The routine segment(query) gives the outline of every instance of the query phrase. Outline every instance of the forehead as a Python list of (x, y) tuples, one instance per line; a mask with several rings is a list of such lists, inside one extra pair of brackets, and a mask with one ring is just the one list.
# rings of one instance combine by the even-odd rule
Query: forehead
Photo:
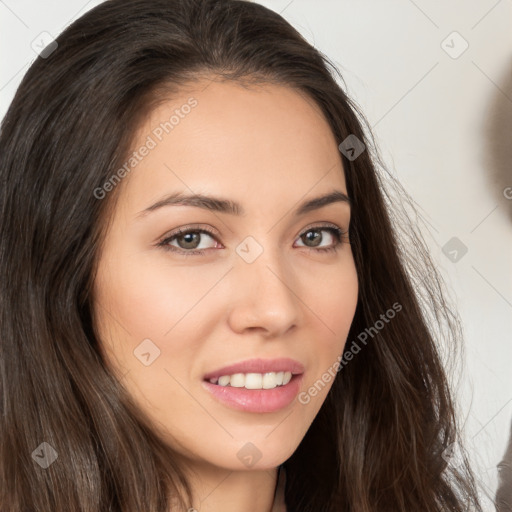
[(318, 187), (315, 192), (321, 192), (334, 186), (346, 190), (342, 162), (333, 133), (318, 105), (308, 95), (286, 86), (273, 84), (243, 85), (230, 81), (201, 80), (190, 85), (160, 104), (149, 113), (137, 131), (132, 150), (138, 153), (145, 146), (150, 148), (140, 160), (135, 161), (126, 183), (131, 195), (139, 199), (137, 206), (163, 192), (176, 191), (220, 193), (237, 196), (243, 195), (271, 199), (277, 193), (290, 195), (290, 200), (295, 201), (314, 187)]

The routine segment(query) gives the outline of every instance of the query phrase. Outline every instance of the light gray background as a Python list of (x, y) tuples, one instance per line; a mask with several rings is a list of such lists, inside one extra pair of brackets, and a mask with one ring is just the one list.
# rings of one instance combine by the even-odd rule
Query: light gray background
[[(467, 441), (481, 483), (482, 495), (494, 493), (497, 483), (497, 465), (505, 453), (512, 416), (512, 274), (511, 270), (512, 238), (512, 0), (449, 1), (403, 0), (261, 0), (263, 4), (282, 14), (313, 44), (338, 65), (347, 84), (348, 92), (361, 107), (371, 124), (388, 169), (398, 177), (415, 201), (426, 227), (423, 233), (459, 307), (466, 334), (466, 361), (459, 391)], [(100, 2), (80, 0), (56, 1), (0, 0), (0, 116), (3, 117), (21, 79), (36, 55), (31, 45), (43, 31), (56, 36), (72, 21)], [(455, 263), (441, 250), (455, 236), (469, 251)], [(490, 502), (486, 500), (486, 510), (494, 510)]]

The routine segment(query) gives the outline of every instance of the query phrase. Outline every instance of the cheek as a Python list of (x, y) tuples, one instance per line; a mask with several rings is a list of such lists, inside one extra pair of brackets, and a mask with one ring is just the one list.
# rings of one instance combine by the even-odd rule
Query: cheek
[(203, 302), (208, 301), (207, 292), (219, 280), (219, 272), (214, 270), (197, 272), (193, 267), (177, 266), (166, 263), (165, 258), (150, 258), (142, 253), (132, 257), (124, 256), (118, 250), (116, 259), (103, 262), (97, 277), (95, 298), (98, 324), (102, 342), (124, 369), (137, 368), (140, 363), (136, 358), (138, 351), (147, 348), (159, 355), (155, 362), (155, 366), (163, 365), (172, 358), (172, 366), (176, 367), (177, 361), (192, 357), (197, 348), (195, 341), (199, 339), (198, 326), (208, 319), (203, 317), (210, 309), (198, 307)]
[(313, 277), (304, 282), (308, 287), (309, 293), (304, 292), (304, 302), (310, 309), (310, 325), (313, 342), (310, 348), (315, 355), (310, 358), (311, 369), (302, 387), (302, 393), (298, 398), (298, 402), (304, 406), (310, 416), (316, 415), (333, 384), (339, 367), (335, 364), (340, 360), (354, 316), (357, 306), (359, 286), (357, 273), (351, 257), (348, 262), (344, 262), (343, 267), (332, 268), (315, 274), (314, 279), (315, 284), (313, 288)]
[(344, 276), (340, 279), (332, 279), (330, 284), (326, 286), (325, 294), (323, 296), (324, 302), (321, 309), (326, 320), (326, 324), (338, 335), (347, 335), (354, 316), (357, 303), (358, 293), (358, 284), (356, 274), (352, 274)]
[(162, 264), (154, 259), (150, 262), (141, 257), (123, 258), (119, 255), (114, 265), (104, 265), (100, 270), (96, 288), (97, 316), (100, 337), (107, 361), (123, 384), (141, 407), (157, 425), (162, 422), (167, 426), (176, 422), (176, 417), (170, 413), (179, 409), (182, 420), (198, 415), (198, 404), (190, 398), (188, 380), (202, 345), (207, 338), (202, 326), (211, 323), (207, 320), (214, 315), (207, 293), (219, 279), (219, 272), (201, 272), (201, 279), (192, 269)]
[(311, 314), (315, 316), (318, 323), (318, 332), (324, 332), (331, 335), (326, 337), (331, 341), (335, 340), (345, 339), (347, 335), (355, 313), (358, 297), (358, 277), (351, 253), (348, 253), (339, 265), (324, 268), (318, 267), (314, 274), (310, 271), (302, 281), (301, 289), (304, 303), (310, 310)]

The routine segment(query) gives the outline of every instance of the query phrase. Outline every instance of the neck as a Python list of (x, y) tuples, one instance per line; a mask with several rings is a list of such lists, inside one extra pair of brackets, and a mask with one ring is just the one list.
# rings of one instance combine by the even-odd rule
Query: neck
[(278, 478), (278, 468), (255, 470), (235, 471), (223, 469), (202, 463), (191, 466), (189, 461), (187, 465), (191, 471), (189, 478), (191, 485), (193, 499), (192, 504), (194, 509), (203, 512), (240, 512), (240, 510), (252, 510), (260, 512), (281, 512), (282, 508), (277, 509), (274, 507), (277, 489)]

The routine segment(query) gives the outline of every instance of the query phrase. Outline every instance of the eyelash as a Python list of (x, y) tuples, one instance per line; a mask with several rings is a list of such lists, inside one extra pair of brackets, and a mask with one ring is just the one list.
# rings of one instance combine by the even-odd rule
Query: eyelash
[[(187, 250), (179, 249), (168, 244), (170, 242), (181, 235), (192, 233), (200, 233), (207, 234), (216, 240), (216, 235), (210, 230), (206, 228), (181, 228), (157, 243), (157, 246), (169, 251), (186, 256), (202, 255), (209, 249), (191, 250)], [(322, 225), (318, 226), (310, 227), (301, 233), (298, 238), (299, 238), (311, 231), (328, 231), (335, 235), (336, 243), (332, 247), (308, 248), (311, 250), (319, 252), (326, 253), (338, 250), (343, 243), (343, 239), (349, 232), (333, 225)], [(301, 246), (306, 248), (306, 246)]]

